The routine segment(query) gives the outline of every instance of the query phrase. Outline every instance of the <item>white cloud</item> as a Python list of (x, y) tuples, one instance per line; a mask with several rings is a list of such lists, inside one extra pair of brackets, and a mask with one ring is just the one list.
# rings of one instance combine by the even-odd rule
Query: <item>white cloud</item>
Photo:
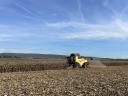
[[(63, 22), (51, 23), (47, 23), (47, 26), (50, 27), (54, 28), (55, 29), (61, 29), (59, 30), (63, 29), (61, 30), (65, 29), (66, 30), (65, 33), (60, 33), (62, 38), (67, 39), (108, 39), (112, 38), (127, 39), (128, 37), (128, 22), (125, 22), (118, 18), (114, 18), (116, 19), (114, 20), (108, 24), (91, 24), (87, 23), (75, 22)], [(68, 29), (69, 27), (73, 29), (76, 29), (80, 31), (69, 31)]]
[(8, 41), (12, 40), (12, 37), (14, 37), (10, 34), (0, 34), (0, 41)]
[(85, 21), (84, 14), (83, 15), (82, 9), (81, 0), (77, 0), (78, 8), (81, 19), (83, 22)]
[(31, 48), (26, 47), (28, 48), (23, 47), (25, 48), (23, 48), (19, 47), (21, 48), (14, 47), (10, 47), (12, 48), (0, 48), (0, 53), (37, 53), (41, 54), (39, 53), (46, 54), (50, 54), (55, 53), (53, 49), (53, 53), (51, 50), (51, 53), (48, 49), (44, 48), (33, 48), (35, 47)]
[(6, 52), (13, 53), (34, 53), (36, 51), (34, 49), (26, 48), (0, 48), (0, 53), (3, 52), (8, 53)]
[(65, 28), (69, 27), (80, 28), (93, 28), (91, 27), (96, 28), (104, 28), (110, 25), (105, 26), (102, 24), (89, 24), (81, 22), (76, 22), (70, 21), (68, 22), (60, 22), (50, 23), (46, 23), (46, 26), (51, 27), (57, 29)]
[(26, 29), (28, 28), (23, 26), (19, 27), (11, 25), (8, 25), (0, 24), (0, 30), (1, 28), (0, 33), (0, 41), (7, 41), (18, 40), (20, 38), (25, 38), (35, 36), (35, 33), (31, 32), (31, 30), (30, 29)]
[(30, 9), (26, 8), (23, 4), (22, 6), (22, 3), (19, 3), (18, 0), (13, 0), (13, 3), (19, 8), (23, 10), (27, 13), (31, 15), (33, 15), (33, 13)]

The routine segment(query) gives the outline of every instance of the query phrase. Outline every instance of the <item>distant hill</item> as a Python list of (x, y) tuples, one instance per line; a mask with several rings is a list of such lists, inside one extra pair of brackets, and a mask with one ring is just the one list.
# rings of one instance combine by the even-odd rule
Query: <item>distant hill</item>
[(0, 57), (3, 58), (36, 58), (34, 59), (38, 58), (36, 59), (41, 58), (47, 59), (48, 58), (52, 58), (55, 59), (53, 58), (58, 59), (63, 59), (67, 57), (65, 55), (61, 55), (47, 54), (36, 54), (28, 53), (30, 54), (26, 53), (0, 53)]
[[(0, 58), (28, 58), (41, 59), (64, 59), (68, 56), (65, 55), (61, 55), (51, 54), (40, 54), (26, 53), (0, 53)], [(104, 60), (102, 61), (107, 60), (115, 61), (114, 60), (118, 61), (116, 60), (121, 61), (119, 60), (124, 61), (128, 61), (128, 59), (117, 59), (107, 58), (93, 57), (89, 56), (91, 57), (87, 56), (89, 57), (81, 56), (88, 59), (89, 60)]]

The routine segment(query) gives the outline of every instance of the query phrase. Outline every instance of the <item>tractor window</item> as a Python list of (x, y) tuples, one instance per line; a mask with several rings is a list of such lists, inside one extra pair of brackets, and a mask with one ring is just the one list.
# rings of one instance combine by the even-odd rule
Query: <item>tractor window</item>
[(81, 59), (80, 55), (79, 57), (78, 55), (78, 59)]

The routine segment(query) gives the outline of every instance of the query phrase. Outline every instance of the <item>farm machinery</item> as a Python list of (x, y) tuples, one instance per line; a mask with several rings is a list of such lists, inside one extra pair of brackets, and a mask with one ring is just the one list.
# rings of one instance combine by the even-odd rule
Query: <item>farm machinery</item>
[(80, 56), (80, 54), (73, 54), (75, 53), (71, 54), (69, 55), (71, 56), (67, 57), (69, 66), (72, 66), (74, 68), (83, 68), (88, 67), (89, 63), (88, 60)]

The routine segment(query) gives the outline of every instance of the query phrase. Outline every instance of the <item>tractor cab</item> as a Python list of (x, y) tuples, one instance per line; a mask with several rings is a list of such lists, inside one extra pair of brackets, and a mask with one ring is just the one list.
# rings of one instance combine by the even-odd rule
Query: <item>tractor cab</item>
[(84, 58), (79, 55), (81, 54), (76, 54), (72, 53), (74, 54), (70, 54), (70, 56), (68, 60), (69, 61), (69, 65), (72, 65), (73, 67), (73, 68), (77, 67), (86, 68), (84, 67), (88, 65), (88, 60), (87, 60)]

